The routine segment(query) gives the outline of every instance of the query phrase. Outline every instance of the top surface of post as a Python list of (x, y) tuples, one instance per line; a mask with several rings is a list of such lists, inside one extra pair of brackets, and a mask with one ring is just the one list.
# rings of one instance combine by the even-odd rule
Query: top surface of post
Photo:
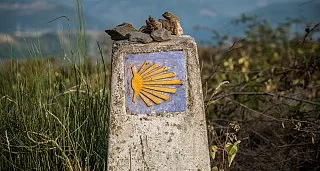
[(159, 42), (155, 41), (146, 44), (133, 42), (133, 43), (128, 40), (120, 40), (114, 41), (113, 45), (116, 46), (130, 45), (141, 46), (148, 45), (165, 44), (172, 44), (173, 42), (176, 43), (195, 43), (195, 42), (194, 38), (188, 35), (183, 35), (181, 36), (173, 36), (171, 40), (163, 41)]
[(170, 40), (165, 41), (161, 42), (152, 42), (147, 44), (137, 43), (131, 43), (130, 41), (126, 40), (122, 40), (114, 41), (113, 46), (113, 50), (115, 50), (119, 48), (123, 48), (120, 50), (125, 52), (132, 53), (145, 53), (149, 51), (152, 52), (156, 51), (181, 50), (187, 48), (196, 48), (196, 44), (194, 38), (191, 38), (193, 37), (186, 35), (182, 35), (184, 36), (180, 36), (174, 37)]

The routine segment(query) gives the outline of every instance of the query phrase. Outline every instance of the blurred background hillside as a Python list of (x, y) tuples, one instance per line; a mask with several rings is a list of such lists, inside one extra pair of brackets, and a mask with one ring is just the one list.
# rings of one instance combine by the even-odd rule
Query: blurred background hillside
[[(83, 0), (83, 6), (84, 18), (89, 45), (96, 44), (95, 41), (110, 43), (109, 37), (103, 32), (107, 28), (112, 28), (123, 22), (128, 22), (133, 24), (137, 28), (143, 25), (147, 17), (150, 15), (156, 18), (161, 18), (161, 14), (165, 11), (171, 11), (180, 17), (181, 23), (185, 33), (196, 38), (197, 42), (204, 45), (212, 43), (216, 43), (212, 39), (212, 29), (216, 30), (221, 34), (227, 34), (229, 37), (243, 35), (245, 28), (242, 24), (237, 26), (231, 24), (231, 21), (235, 20), (242, 14), (250, 15), (255, 14), (258, 21), (267, 20), (274, 26), (288, 18), (299, 19), (304, 22), (296, 24), (293, 29), (298, 32), (304, 32), (305, 26), (314, 23), (319, 19), (320, 13), (320, 1), (316, 0), (310, 3), (306, 0), (243, 0), (239, 1), (225, 0), (192, 0), (178, 1), (142, 0), (138, 1), (122, 0)], [(76, 28), (78, 19), (76, 16), (75, 1), (55, 0), (0, 0), (0, 59), (9, 58), (26, 57), (31, 56), (27, 49), (30, 49), (30, 43), (25, 42), (33, 42), (39, 40), (43, 51), (45, 55), (60, 56), (59, 52), (60, 46), (59, 40), (63, 39), (68, 30)], [(98, 51), (92, 45), (89, 49), (89, 56), (98, 56)], [(55, 19), (62, 16), (66, 16), (69, 20), (65, 18)]]

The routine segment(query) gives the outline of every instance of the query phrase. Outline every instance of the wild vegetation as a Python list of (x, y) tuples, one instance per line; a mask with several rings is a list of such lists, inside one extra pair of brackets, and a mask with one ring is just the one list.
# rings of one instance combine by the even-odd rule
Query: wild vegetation
[[(319, 39), (312, 40), (309, 36), (316, 32), (310, 33), (310, 30), (316, 30), (317, 25), (307, 28), (305, 34), (292, 32), (292, 26), (301, 21), (289, 19), (283, 23), (273, 28), (267, 21), (258, 21), (256, 16), (243, 16), (233, 23), (246, 25), (247, 29), (243, 37), (237, 37), (230, 41), (227, 36), (221, 36), (213, 30), (214, 35), (219, 45), (207, 48), (200, 48), (200, 56), (202, 63), (202, 77), (211, 149), (211, 153), (214, 158), (212, 162), (215, 170), (223, 169), (228, 170), (318, 170), (320, 166), (320, 57), (320, 45)], [(230, 161), (226, 160), (236, 156), (230, 168)], [(230, 147), (235, 148), (230, 153)]]
[[(247, 29), (244, 36), (231, 39), (214, 31), (212, 32), (217, 43), (209, 47), (199, 47), (199, 51), (209, 139), (213, 170), (319, 170), (320, 152), (320, 39), (310, 39), (315, 29), (310, 28), (307, 35), (292, 32), (292, 27), (299, 20), (289, 20), (275, 27), (270, 25), (267, 21), (258, 21), (254, 16), (243, 16), (233, 23), (246, 25)], [(98, 63), (92, 63), (87, 57), (84, 24), (80, 22), (77, 33), (75, 44), (68, 44), (68, 49), (61, 48), (65, 58), (43, 58), (40, 53), (34, 52), (34, 59), (1, 61), (0, 72), (0, 170), (106, 170), (108, 125), (109, 65), (104, 62), (103, 53)], [(84, 21), (79, 13), (79, 21)], [(81, 4), (76, 8), (81, 11)]]
[[(67, 33), (69, 36), (67, 41), (61, 41), (61, 51), (63, 58), (46, 57), (42, 55), (41, 45), (38, 41), (30, 42), (31, 46), (30, 51), (31, 59), (1, 61), (0, 71), (0, 170), (105, 170), (107, 154), (108, 116), (109, 80), (109, 64), (104, 64), (104, 58), (101, 58), (98, 64), (92, 64), (87, 56), (87, 48), (85, 26), (82, 16), (82, 2), (78, 0), (76, 5), (78, 20), (78, 29), (74, 32), (70, 29)], [(60, 18), (69, 24), (69, 19), (64, 16)]]

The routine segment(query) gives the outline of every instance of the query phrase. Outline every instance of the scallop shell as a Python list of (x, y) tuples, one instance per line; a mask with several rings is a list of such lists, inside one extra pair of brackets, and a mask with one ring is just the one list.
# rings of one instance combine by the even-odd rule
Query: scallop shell
[(131, 67), (133, 76), (131, 81), (131, 85), (134, 92), (132, 101), (135, 103), (138, 96), (142, 99), (146, 106), (150, 107), (154, 105), (154, 104), (158, 105), (165, 101), (169, 100), (168, 94), (176, 94), (176, 88), (169, 87), (166, 85), (181, 85), (183, 81), (171, 79), (177, 75), (173, 72), (168, 72), (168, 67), (162, 67), (158, 64), (152, 64), (146, 60), (141, 67), (137, 73), (136, 66)]

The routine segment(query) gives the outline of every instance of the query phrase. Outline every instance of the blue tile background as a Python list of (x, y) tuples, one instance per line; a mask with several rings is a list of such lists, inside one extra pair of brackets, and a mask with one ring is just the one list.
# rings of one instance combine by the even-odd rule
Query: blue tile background
[[(126, 99), (126, 110), (131, 113), (138, 114), (162, 113), (169, 112), (184, 112), (186, 109), (186, 90), (185, 85), (187, 84), (186, 80), (185, 71), (185, 60), (183, 51), (171, 51), (169, 52), (157, 52), (153, 53), (133, 54), (128, 54), (124, 57), (125, 59), (125, 83), (126, 89), (125, 87)], [(177, 91), (176, 94), (163, 93), (170, 97), (169, 101), (164, 101), (158, 105), (155, 104), (151, 107), (147, 107), (140, 97), (137, 97), (136, 103), (132, 102), (133, 95), (133, 91), (131, 86), (132, 72), (131, 67), (135, 65), (137, 72), (145, 61), (151, 62), (150, 67), (152, 63), (153, 64), (158, 63), (162, 67), (166, 66), (168, 68), (168, 72), (172, 72), (176, 73), (176, 77), (171, 79), (178, 79), (182, 80), (183, 85), (169, 85), (164, 87), (169, 87), (176, 88)]]

